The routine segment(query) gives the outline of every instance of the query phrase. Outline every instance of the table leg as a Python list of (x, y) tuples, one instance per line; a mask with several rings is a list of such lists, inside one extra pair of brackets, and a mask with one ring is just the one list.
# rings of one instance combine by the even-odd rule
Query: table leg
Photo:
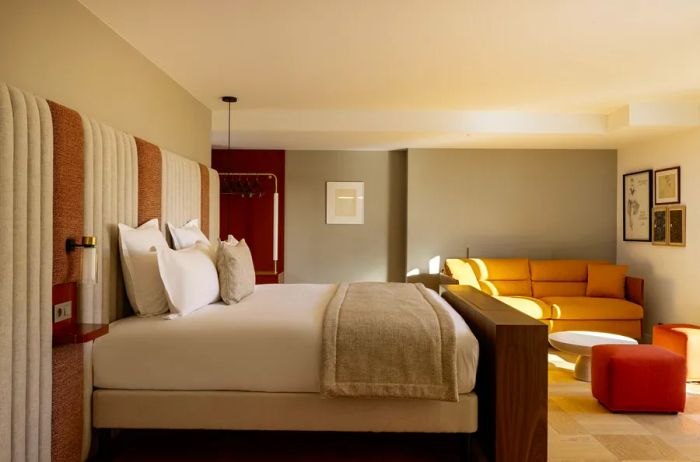
[(591, 382), (591, 356), (583, 355), (579, 355), (577, 359), (575, 364), (574, 375), (576, 379), (587, 382)]

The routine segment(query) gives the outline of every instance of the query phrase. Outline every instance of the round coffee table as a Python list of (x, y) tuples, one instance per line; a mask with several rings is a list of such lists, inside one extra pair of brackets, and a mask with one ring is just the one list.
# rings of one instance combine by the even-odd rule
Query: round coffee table
[(564, 331), (549, 334), (549, 343), (555, 348), (566, 353), (578, 354), (575, 366), (574, 373), (575, 378), (582, 381), (590, 382), (591, 378), (591, 348), (596, 345), (613, 344), (635, 344), (639, 343), (635, 339), (620, 335), (600, 332), (586, 331)]

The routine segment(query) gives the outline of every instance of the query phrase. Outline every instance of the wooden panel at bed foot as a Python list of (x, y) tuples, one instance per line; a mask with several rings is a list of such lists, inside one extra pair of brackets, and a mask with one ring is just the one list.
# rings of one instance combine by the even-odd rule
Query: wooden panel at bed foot
[(479, 428), (476, 437), (488, 460), (496, 462), (538, 462), (547, 460), (547, 396), (548, 378), (547, 373), (548, 329), (546, 325), (469, 286), (463, 285), (443, 285), (443, 296), (465, 320), (479, 341), (480, 354), (475, 393), (479, 396)]

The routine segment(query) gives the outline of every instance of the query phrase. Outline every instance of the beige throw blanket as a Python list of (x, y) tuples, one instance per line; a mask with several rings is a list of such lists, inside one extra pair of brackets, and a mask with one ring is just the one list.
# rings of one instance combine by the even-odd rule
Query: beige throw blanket
[(381, 283), (342, 283), (326, 309), (322, 341), (323, 358), (321, 378), (322, 394), (329, 397), (412, 398), (453, 401), (458, 401), (456, 363), (456, 345), (454, 325), (449, 313), (432, 298), (423, 284)]

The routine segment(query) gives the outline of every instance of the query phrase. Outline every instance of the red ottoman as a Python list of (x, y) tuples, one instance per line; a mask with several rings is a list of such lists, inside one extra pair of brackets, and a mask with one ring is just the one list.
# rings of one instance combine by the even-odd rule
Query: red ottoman
[(685, 406), (686, 392), (686, 363), (683, 357), (666, 349), (652, 345), (597, 345), (592, 348), (592, 393), (605, 407), (612, 411), (645, 412), (665, 412), (669, 413), (682, 412)]

